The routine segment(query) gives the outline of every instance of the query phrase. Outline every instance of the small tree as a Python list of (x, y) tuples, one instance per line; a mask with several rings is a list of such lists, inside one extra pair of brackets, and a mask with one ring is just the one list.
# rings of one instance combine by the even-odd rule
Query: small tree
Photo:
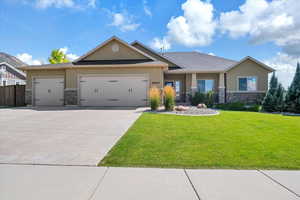
[(270, 81), (269, 88), (269, 89), (262, 103), (262, 110), (268, 112), (273, 112), (277, 111), (276, 107), (277, 101), (277, 97), (276, 93), (278, 89), (278, 80), (274, 73), (273, 73)]
[(293, 80), (287, 92), (287, 93), (285, 101), (285, 110), (289, 112), (300, 113), (300, 64), (298, 63), (297, 62), (297, 67), (295, 75)]
[(52, 51), (50, 57), (48, 59), (51, 64), (66, 63), (70, 62), (66, 57), (66, 55), (61, 50), (57, 49), (56, 49)]

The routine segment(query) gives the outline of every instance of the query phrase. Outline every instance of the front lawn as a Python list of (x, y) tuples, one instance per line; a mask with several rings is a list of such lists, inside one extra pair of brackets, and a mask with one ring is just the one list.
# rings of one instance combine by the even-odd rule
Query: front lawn
[(170, 167), (181, 168), (242, 168), (252, 169), (256, 168), (283, 169), (300, 169), (300, 117), (292, 117), (277, 115), (248, 112), (244, 112), (222, 111), (220, 115), (205, 117), (195, 117), (144, 113), (113, 148), (99, 165), (108, 166)]

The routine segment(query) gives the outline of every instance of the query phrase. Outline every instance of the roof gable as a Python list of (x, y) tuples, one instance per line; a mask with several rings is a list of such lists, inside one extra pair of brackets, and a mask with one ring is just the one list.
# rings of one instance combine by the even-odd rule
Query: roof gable
[(259, 66), (265, 69), (270, 72), (274, 72), (275, 71), (274, 69), (259, 61), (253, 58), (254, 57), (247, 56), (237, 63), (231, 66), (227, 69), (225, 70), (228, 71), (229, 71), (233, 69), (243, 63), (250, 60), (251, 61), (255, 63)]
[(130, 45), (118, 38), (114, 36), (93, 49), (74, 61), (75, 63), (81, 61), (110, 60), (156, 60), (156, 59), (134, 47)]

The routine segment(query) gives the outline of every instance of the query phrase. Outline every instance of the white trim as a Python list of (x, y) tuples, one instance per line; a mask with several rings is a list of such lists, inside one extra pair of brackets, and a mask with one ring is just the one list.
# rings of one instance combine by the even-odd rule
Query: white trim
[(126, 42), (115, 36), (114, 36), (110, 38), (99, 45), (93, 49), (89, 51), (85, 54), (81, 56), (77, 59), (72, 62), (77, 62), (87, 57), (95, 52), (99, 49), (101, 48), (110, 42), (114, 40), (115, 40), (128, 47), (144, 56), (151, 59), (152, 60), (158, 60), (154, 58), (138, 49), (133, 46), (130, 45)]
[[(7, 65), (12, 68), (17, 72), (22, 75), (26, 78), (26, 74), (20, 70), (6, 62), (1, 62), (0, 65), (4, 65), (2, 64)], [(22, 78), (21, 80), (23, 80)]]
[[(259, 90), (257, 90), (258, 88), (258, 77), (256, 76), (237, 76), (237, 85), (236, 86), (238, 87), (235, 89), (239, 92), (255, 92)], [(256, 90), (248, 91), (249, 90), (245, 91), (239, 90), (239, 79), (242, 78), (246, 78), (248, 81), (248, 78), (252, 78), (255, 77), (256, 81)]]

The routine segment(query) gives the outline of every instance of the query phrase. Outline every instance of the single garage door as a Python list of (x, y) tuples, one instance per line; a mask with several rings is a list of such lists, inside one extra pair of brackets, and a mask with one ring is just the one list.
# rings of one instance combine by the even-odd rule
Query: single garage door
[(80, 78), (80, 105), (85, 106), (147, 106), (147, 94), (148, 80), (143, 77), (96, 77), (98, 76), (88, 77), (84, 76)]
[(36, 78), (34, 81), (34, 101), (36, 106), (62, 106), (64, 103), (64, 79), (62, 78)]

